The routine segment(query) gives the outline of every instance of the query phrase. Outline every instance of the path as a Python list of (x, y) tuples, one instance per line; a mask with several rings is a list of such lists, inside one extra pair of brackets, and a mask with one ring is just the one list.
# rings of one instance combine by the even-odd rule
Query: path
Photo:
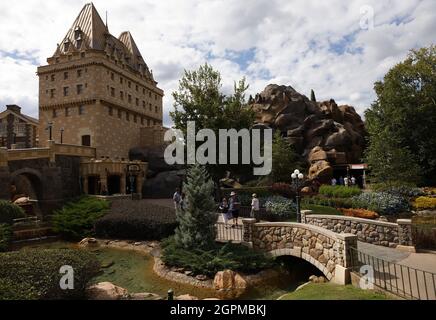
[(427, 299), (436, 300), (436, 254), (430, 253), (410, 253), (391, 248), (383, 247), (361, 242), (358, 242), (358, 250), (366, 255), (359, 255), (359, 259), (362, 263), (371, 265), (374, 269), (375, 284), (384, 288), (394, 293), (416, 299)]

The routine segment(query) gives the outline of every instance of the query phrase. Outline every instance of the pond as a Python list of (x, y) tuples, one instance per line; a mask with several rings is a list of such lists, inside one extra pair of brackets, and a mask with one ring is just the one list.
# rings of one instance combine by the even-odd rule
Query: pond
[[(160, 277), (154, 273), (153, 268), (154, 261), (153, 256), (136, 251), (107, 248), (97, 248), (81, 249), (75, 244), (66, 242), (56, 241), (28, 244), (19, 247), (28, 249), (35, 248), (45, 248), (52, 249), (71, 248), (79, 250), (88, 250), (92, 252), (104, 267), (99, 275), (92, 279), (92, 283), (96, 283), (108, 281), (118, 286), (125, 288), (131, 293), (148, 292), (158, 294), (166, 298), (168, 290), (172, 289), (176, 295), (189, 294), (197, 297), (201, 299), (216, 297), (216, 292), (211, 289), (201, 288), (185, 284), (180, 284)], [(284, 294), (295, 290), (297, 286), (307, 281), (308, 277), (312, 274), (318, 274), (317, 270), (307, 263), (301, 260), (290, 257), (280, 258), (280, 276), (261, 286), (249, 289), (240, 299), (259, 299), (274, 300)]]

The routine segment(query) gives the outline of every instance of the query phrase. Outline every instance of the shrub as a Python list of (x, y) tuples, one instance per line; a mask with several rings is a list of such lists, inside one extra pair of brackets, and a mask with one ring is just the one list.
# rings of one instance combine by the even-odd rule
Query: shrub
[(346, 216), (361, 218), (368, 219), (375, 219), (379, 217), (379, 216), (376, 212), (363, 209), (340, 209), (341, 212)]
[(271, 191), (275, 194), (281, 195), (282, 196), (286, 198), (290, 198), (294, 197), (295, 193), (292, 188), (290, 184), (284, 183), (274, 183), (271, 188)]
[(416, 198), (413, 204), (414, 208), (418, 210), (432, 209), (436, 209), (436, 198), (434, 197), (428, 197), (423, 196)]
[(296, 205), (292, 200), (279, 196), (274, 196), (266, 199), (265, 203), (265, 207), (267, 211), (279, 216), (284, 216), (289, 217), (293, 216), (296, 211), (297, 210)]
[(353, 198), (353, 208), (362, 208), (370, 210), (375, 211), (380, 214), (394, 214), (404, 212), (410, 209), (409, 203), (406, 198), (388, 193), (384, 192), (367, 192)]
[[(67, 249), (30, 249), (0, 254), (0, 300), (15, 300), (20, 299), (27, 300), (44, 299), (48, 300), (57, 299), (83, 298), (85, 289), (88, 282), (99, 272), (99, 263), (92, 254), (84, 251)], [(74, 290), (62, 290), (59, 285), (62, 275), (59, 269), (66, 264), (74, 268)]]
[(263, 253), (257, 252), (244, 246), (236, 244), (228, 243), (224, 245), (217, 244), (209, 250), (193, 249), (189, 250), (177, 245), (173, 238), (168, 238), (162, 244), (162, 260), (168, 267), (177, 267), (186, 269), (192, 271), (194, 275), (205, 275), (212, 277), (219, 271), (230, 269), (236, 271), (248, 273), (254, 273), (273, 266), (273, 261), (265, 256)]
[(12, 229), (10, 225), (6, 224), (0, 224), (0, 252), (2, 252), (7, 250), (11, 240), (12, 236)]
[(130, 202), (127, 206), (125, 201), (115, 201), (112, 205), (110, 213), (96, 221), (95, 226), (95, 232), (98, 237), (123, 239), (142, 240), (160, 240), (174, 234), (177, 224), (174, 209), (165, 207), (147, 204), (142, 201)]
[(305, 204), (309, 204), (325, 206), (337, 208), (351, 208), (353, 207), (353, 203), (352, 198), (329, 198), (322, 196), (314, 196), (310, 197), (305, 197), (302, 199), (302, 203)]
[(360, 194), (361, 190), (357, 187), (350, 187), (338, 185), (337, 186), (323, 185), (322, 185), (319, 190), (319, 194), (329, 197), (336, 198), (349, 198)]
[(384, 183), (380, 183), (378, 184), (372, 185), (372, 189), (375, 191), (384, 192), (405, 197), (413, 198), (416, 197), (423, 195), (424, 193), (421, 189), (414, 186), (401, 183), (388, 184)]
[(12, 224), (14, 219), (21, 218), (25, 216), (25, 214), (22, 208), (8, 201), (0, 200), (0, 223), (3, 223), (11, 225)]
[(57, 210), (52, 217), (53, 230), (59, 233), (64, 237), (68, 239), (76, 240), (93, 235), (93, 229), (95, 221), (103, 216), (109, 210), (109, 203), (104, 200), (91, 197), (82, 197), (76, 201), (68, 202), (61, 210)]

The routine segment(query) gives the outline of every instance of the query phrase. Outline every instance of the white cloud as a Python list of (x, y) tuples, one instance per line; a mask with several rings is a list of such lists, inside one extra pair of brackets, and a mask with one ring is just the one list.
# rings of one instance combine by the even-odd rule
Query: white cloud
[[(390, 1), (362, 0), (347, 1), (279, 0), (238, 1), (226, 0), (201, 1), (197, 0), (164, 0), (160, 1), (142, 0), (133, 1), (95, 0), (95, 4), (103, 19), (108, 10), (110, 31), (116, 36), (126, 30), (130, 30), (160, 86), (165, 92), (164, 105), (165, 123), (170, 124), (168, 113), (172, 108), (171, 92), (175, 90), (184, 69), (193, 69), (207, 61), (222, 72), (225, 91), (232, 90), (233, 82), (245, 76), (250, 86), (249, 93), (260, 92), (269, 82), (290, 85), (307, 96), (313, 88), (319, 100), (334, 98), (339, 103), (353, 104), (361, 114), (374, 98), (373, 83), (384, 75), (390, 67), (404, 59), (409, 49), (428, 45), (434, 41), (436, 2), (432, 0)], [(47, 57), (51, 55), (86, 1), (48, 0), (0, 2), (0, 104), (20, 103), (28, 114), (37, 115), (38, 86), (36, 74), (36, 64), (44, 64)], [(360, 8), (368, 4), (374, 8), (374, 29), (360, 30)], [(246, 52), (251, 49), (254, 56), (246, 68), (238, 63), (237, 51)]]

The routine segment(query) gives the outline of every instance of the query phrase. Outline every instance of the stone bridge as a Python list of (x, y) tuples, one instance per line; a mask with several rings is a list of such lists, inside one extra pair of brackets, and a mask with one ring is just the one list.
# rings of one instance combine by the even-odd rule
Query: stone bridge
[(316, 267), (324, 274), (327, 279), (340, 284), (346, 284), (349, 280), (349, 271), (347, 268), (351, 267), (350, 247), (357, 248), (357, 236), (352, 234), (339, 234), (321, 227), (307, 224), (286, 222), (266, 222), (256, 223), (256, 219), (243, 219), (243, 243), (257, 250), (265, 252), (270, 255), (275, 257), (288, 255), (297, 257), (307, 261)]
[(0, 148), (0, 199), (11, 200), (11, 185), (16, 186), (17, 194), (26, 194), (33, 200), (38, 200), (37, 212), (49, 213), (60, 205), (66, 199), (71, 198), (80, 194), (80, 164), (82, 158), (95, 158), (95, 148), (62, 144), (57, 144), (53, 141), (49, 141), (49, 148), (13, 149)]

